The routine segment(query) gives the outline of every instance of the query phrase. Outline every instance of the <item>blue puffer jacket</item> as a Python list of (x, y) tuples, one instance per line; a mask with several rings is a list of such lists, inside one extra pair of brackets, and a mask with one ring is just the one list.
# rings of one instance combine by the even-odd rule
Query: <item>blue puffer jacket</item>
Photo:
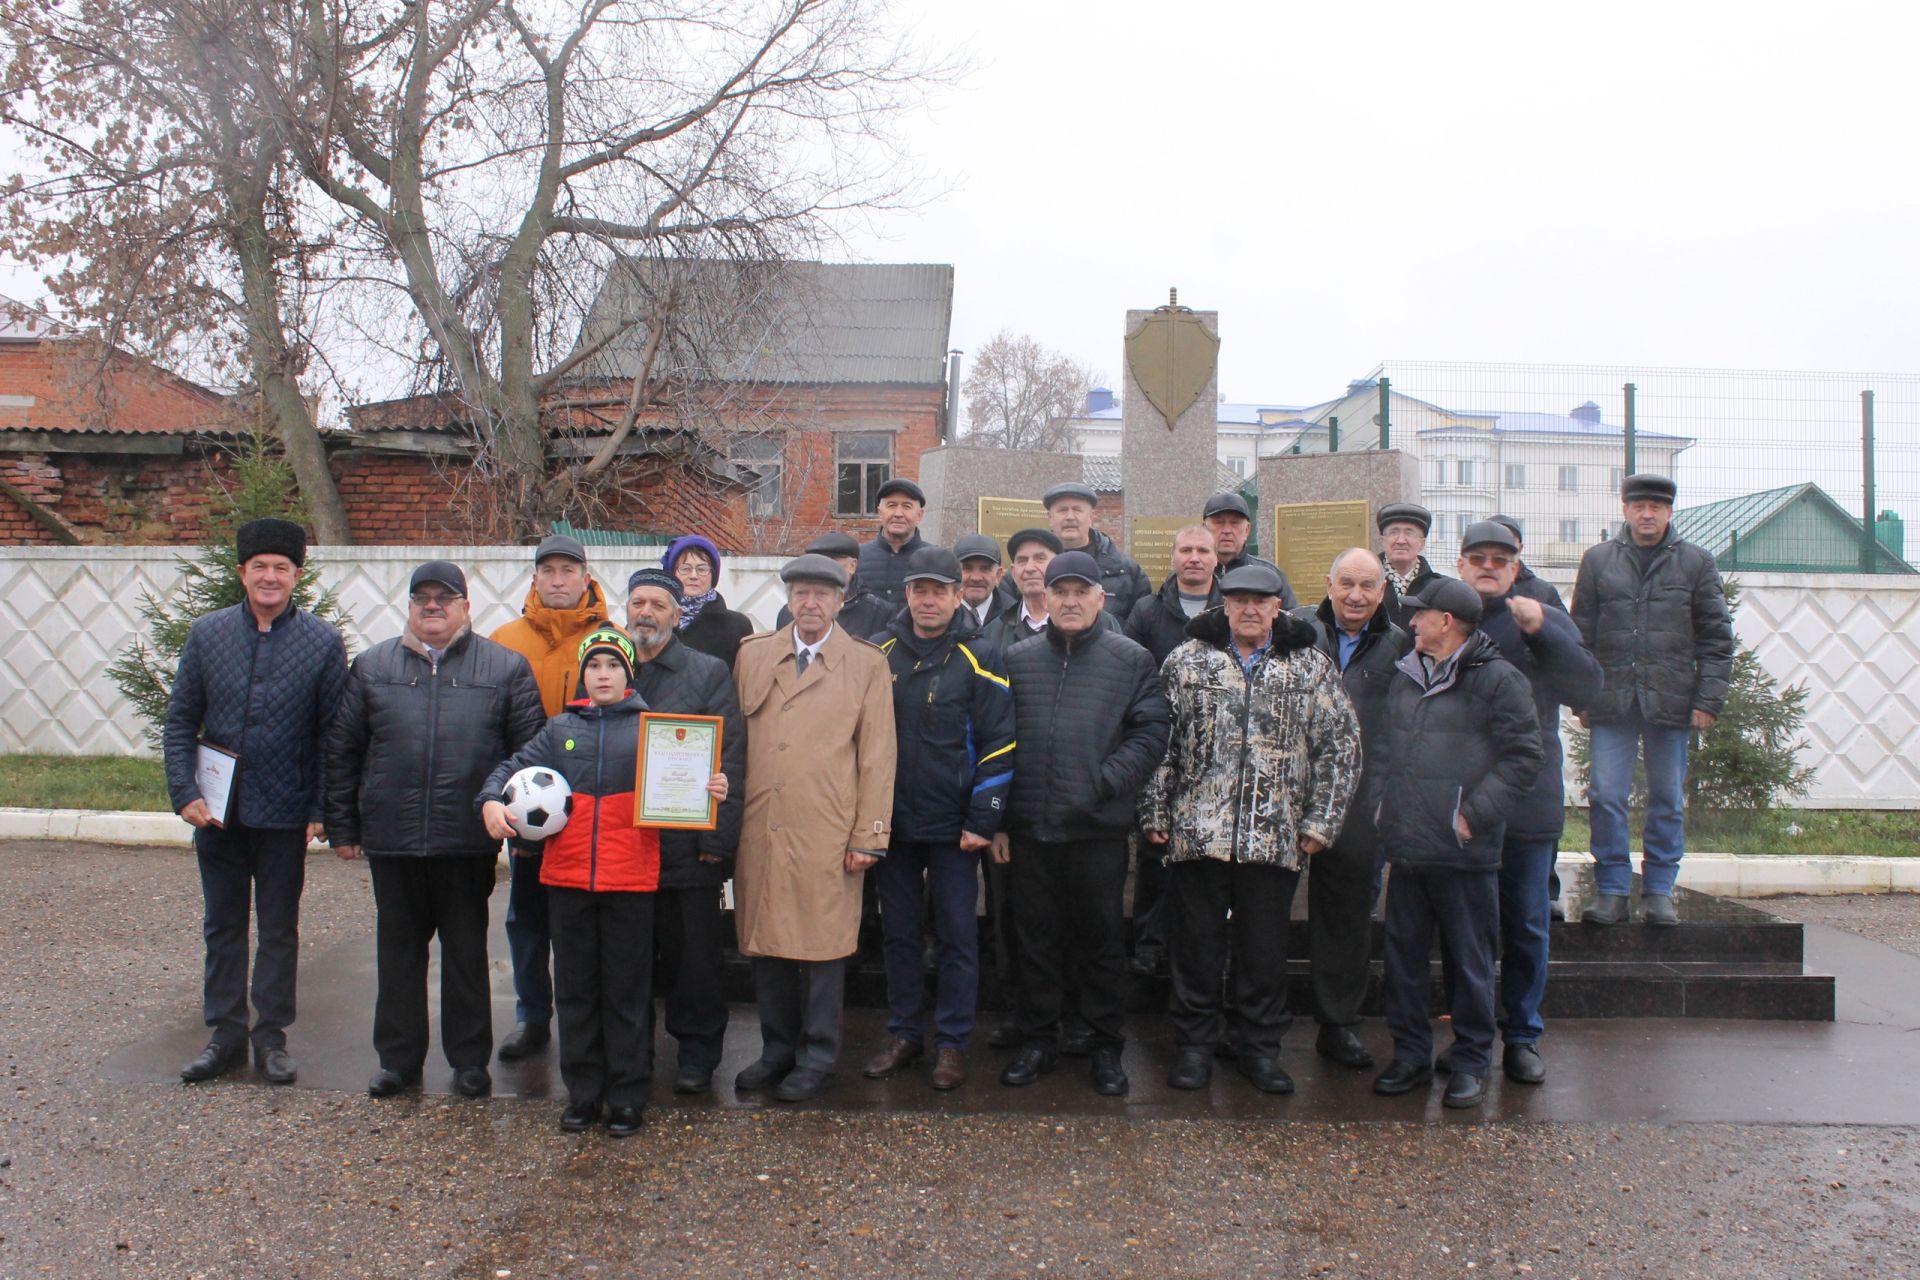
[(237, 819), (246, 826), (269, 829), (293, 829), (321, 820), (321, 740), (339, 707), (348, 672), (343, 639), (335, 627), (291, 605), (263, 633), (245, 602), (207, 614), (194, 623), (180, 656), (163, 731), (163, 753), (171, 804), (176, 812), (202, 796), (194, 779), (197, 738), (238, 753)]

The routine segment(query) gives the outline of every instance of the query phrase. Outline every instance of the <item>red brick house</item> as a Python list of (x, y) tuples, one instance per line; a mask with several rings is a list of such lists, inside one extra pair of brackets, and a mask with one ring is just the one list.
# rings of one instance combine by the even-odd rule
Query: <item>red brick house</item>
[[(869, 531), (875, 491), (891, 475), (918, 478), (920, 454), (939, 444), (948, 420), (946, 365), (953, 285), (951, 266), (799, 263), (772, 269), (694, 263), (664, 282), (685, 294), (651, 369), (658, 392), (640, 414), (575, 524), (663, 536), (702, 531), (733, 552), (789, 552), (826, 528)], [(247, 422), (246, 405), (119, 354), (105, 365), (47, 318), (17, 310), (0, 331), (0, 544), (87, 542), (191, 543), (198, 541), (207, 492)], [(329, 457), (357, 543), (496, 542), (499, 526), (476, 464), (476, 435), (458, 399), (445, 394), (358, 405), (348, 410), (349, 429), (327, 433)], [(663, 285), (658, 268), (622, 264), (603, 283), (569, 363), (575, 366), (541, 406), (556, 472), (598, 453), (625, 413)]]

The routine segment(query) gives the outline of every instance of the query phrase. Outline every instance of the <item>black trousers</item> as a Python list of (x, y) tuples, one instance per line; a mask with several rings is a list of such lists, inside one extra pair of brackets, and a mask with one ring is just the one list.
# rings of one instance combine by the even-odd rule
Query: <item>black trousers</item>
[(807, 961), (757, 956), (751, 958), (763, 1042), (761, 1060), (771, 1063), (803, 1067), (831, 1074), (840, 1054), (847, 960)]
[(1162, 857), (1164, 846), (1154, 846), (1141, 834), (1134, 836), (1135, 851), (1133, 857), (1135, 873), (1132, 902), (1132, 941), (1136, 955), (1141, 947), (1165, 949), (1168, 943), (1165, 900), (1168, 868)]
[(1126, 987), (1124, 895), (1128, 856), (1125, 836), (1115, 836), (1051, 844), (1015, 836), (1011, 843), (1012, 892), (1021, 952), (1019, 1023), (1028, 1045), (1052, 1048), (1058, 1041), (1067, 991), (1075, 992), (1092, 1048), (1121, 1046)]
[(488, 903), (495, 881), (497, 852), (490, 849), (473, 855), (409, 856), (372, 855), (368, 857), (376, 906), (376, 988), (374, 1043), (382, 1068), (410, 1075), (422, 1070), (429, 1043), (427, 983), (430, 941), (438, 934), (441, 966), (440, 1003), (442, 1049), (453, 1068), (486, 1067), (492, 1052), (491, 1009), (487, 959)]
[(1170, 1018), (1177, 1046), (1212, 1049), (1227, 1037), (1227, 1021), (1222, 995), (1229, 971), (1234, 1025), (1231, 1042), (1244, 1053), (1275, 1056), (1292, 1017), (1287, 1008), (1287, 935), (1292, 902), (1300, 873), (1280, 866), (1201, 859), (1174, 863), (1168, 867), (1169, 958), (1171, 975)]
[[(666, 1031), (677, 1041), (679, 1066), (715, 1070), (721, 1061), (729, 1015), (723, 971), (723, 920), (719, 886), (661, 889), (654, 895), (655, 989), (663, 998)], [(652, 1053), (652, 1037), (649, 1031), (646, 1050)]]
[(602, 1103), (617, 1107), (645, 1106), (651, 1081), (650, 1031), (655, 907), (654, 894), (635, 892), (597, 892), (548, 886), (548, 917), (553, 941), (555, 1014), (558, 1026), (560, 1069), (571, 1103)]
[[(304, 884), (306, 841), (304, 829), (265, 829), (248, 827), (232, 821), (224, 828), (206, 827), (195, 830), (194, 841), (203, 890), (205, 958), (202, 1013), (216, 1043), (238, 1046), (251, 1038), (260, 1049), (284, 1047), (286, 1029), (295, 1018), (299, 904)], [(254, 957), (251, 990), (254, 1017), (250, 1038), (248, 1011), (248, 943), (250, 907), (257, 916), (257, 950)]]
[(1316, 1021), (1322, 1025), (1346, 1027), (1356, 1023), (1371, 979), (1371, 916), (1377, 893), (1375, 886), (1375, 854), (1377, 838), (1372, 822), (1358, 814), (1350, 814), (1347, 827), (1333, 845), (1311, 858), (1307, 873), (1310, 980)]
[(1429, 1014), (1431, 982), (1430, 959), (1436, 927), (1440, 937), (1453, 1040), (1450, 1052), (1454, 1071), (1485, 1076), (1495, 1035), (1495, 971), (1499, 926), (1499, 870), (1475, 871), (1394, 864), (1388, 880), (1386, 918), (1385, 1010), (1396, 1061), (1423, 1064), (1431, 1061), (1433, 1045)]

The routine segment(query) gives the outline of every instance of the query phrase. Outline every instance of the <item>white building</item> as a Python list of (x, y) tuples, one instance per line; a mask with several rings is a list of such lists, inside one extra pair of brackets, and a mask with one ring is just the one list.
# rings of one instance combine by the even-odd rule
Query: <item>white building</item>
[[(1253, 474), (1257, 458), (1271, 452), (1265, 445), (1279, 436), (1291, 441), (1309, 424), (1300, 421), (1297, 407), (1220, 402), (1216, 408), (1218, 462), (1244, 480)], [(1118, 457), (1122, 447), (1122, 408), (1109, 388), (1096, 388), (1089, 392), (1083, 412), (1068, 420), (1070, 451), (1092, 457)]]

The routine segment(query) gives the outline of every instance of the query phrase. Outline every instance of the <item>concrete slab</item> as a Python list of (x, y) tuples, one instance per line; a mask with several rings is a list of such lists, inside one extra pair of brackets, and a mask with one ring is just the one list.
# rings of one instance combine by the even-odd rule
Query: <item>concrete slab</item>
[[(1299, 1085), (1293, 1097), (1259, 1095), (1223, 1061), (1209, 1089), (1187, 1094), (1166, 1087), (1163, 1075), (1174, 1054), (1165, 1020), (1148, 1016), (1131, 1020), (1126, 1060), (1133, 1091), (1124, 1099), (1101, 1099), (1090, 1091), (1081, 1060), (1025, 1089), (1007, 1089), (996, 1081), (1007, 1055), (978, 1046), (969, 1056), (974, 1078), (953, 1093), (934, 1092), (920, 1066), (891, 1081), (864, 1081), (858, 1065), (885, 1040), (884, 1014), (849, 1010), (840, 1082), (813, 1108), (839, 1112), (1277, 1121), (1470, 1123), (1483, 1121), (1657, 1123), (1713, 1122), (1920, 1125), (1920, 1077), (1910, 1070), (1913, 1037), (1920, 1028), (1920, 958), (1824, 926), (1809, 925), (1806, 934), (1808, 971), (1838, 975), (1839, 1015), (1833, 1024), (1691, 1019), (1558, 1020), (1541, 1045), (1552, 1072), (1546, 1086), (1528, 1089), (1495, 1077), (1486, 1106), (1464, 1114), (1441, 1109), (1438, 1090), (1389, 1100), (1371, 1093), (1371, 1075), (1336, 1068), (1311, 1052), (1311, 1026), (1296, 1024), (1282, 1060)], [(372, 940), (364, 938), (329, 949), (302, 969), (300, 1018), (291, 1040), (302, 1067), (298, 1088), (360, 1093), (376, 1064), (369, 1040), (374, 981)], [(736, 1005), (715, 1096), (690, 1101), (670, 1094), (673, 1043), (661, 1033), (654, 1103), (666, 1112), (785, 1108), (761, 1095), (735, 1094), (733, 1075), (758, 1056), (759, 1036), (752, 1008)], [(175, 1026), (115, 1051), (101, 1067), (111, 1082), (169, 1082), (206, 1041), (204, 1028), (185, 1016)], [(527, 1063), (494, 1065), (496, 1094), (558, 1102), (563, 1096), (554, 1048)], [(503, 932), (504, 895), (496, 895), (493, 978), (496, 1039), (511, 1025), (513, 1005)], [(451, 1074), (435, 1048), (423, 1084), (429, 1094), (450, 1093)], [(1383, 1063), (1391, 1049), (1382, 1024), (1369, 1020), (1359, 1032)], [(270, 1088), (244, 1073), (199, 1089)]]

